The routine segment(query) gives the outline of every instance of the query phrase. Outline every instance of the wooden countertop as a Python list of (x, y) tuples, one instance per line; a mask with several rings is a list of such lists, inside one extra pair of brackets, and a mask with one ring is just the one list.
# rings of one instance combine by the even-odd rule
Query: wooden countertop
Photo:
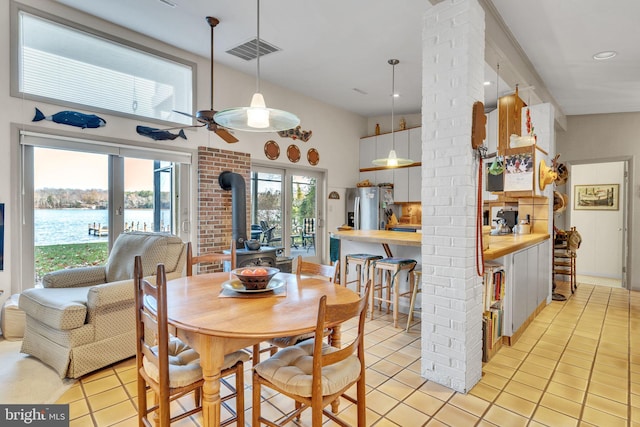
[[(422, 233), (378, 230), (341, 230), (331, 232), (331, 237), (358, 242), (410, 246), (420, 247), (422, 243)], [(482, 237), (489, 243), (489, 248), (484, 251), (484, 256), (485, 260), (493, 260), (508, 254), (542, 242), (550, 238), (549, 234), (541, 233), (518, 235), (511, 234), (498, 236), (491, 236), (486, 234)]]
[(484, 251), (484, 260), (493, 260), (514, 252), (545, 241), (550, 238), (550, 235), (545, 233), (535, 233), (531, 234), (516, 235), (512, 234), (493, 236), (485, 234), (483, 237), (484, 241), (489, 243), (489, 248)]
[(331, 232), (331, 237), (358, 242), (399, 245), (406, 246), (421, 246), (422, 238), (422, 234), (415, 232), (388, 231), (382, 230), (339, 230)]

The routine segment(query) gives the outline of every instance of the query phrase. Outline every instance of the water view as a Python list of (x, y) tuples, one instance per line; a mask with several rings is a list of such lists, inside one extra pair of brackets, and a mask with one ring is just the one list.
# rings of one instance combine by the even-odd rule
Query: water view
[[(108, 241), (107, 235), (95, 236), (88, 231), (89, 225), (100, 224), (106, 227), (108, 223), (108, 210), (104, 209), (34, 209), (34, 230), (35, 246), (41, 246), (68, 243), (104, 242)], [(134, 228), (142, 230), (146, 223), (147, 231), (152, 231), (153, 215), (153, 209), (129, 209), (124, 211), (124, 220), (128, 228), (133, 223)], [(161, 211), (162, 219), (162, 224), (170, 225), (170, 211)]]

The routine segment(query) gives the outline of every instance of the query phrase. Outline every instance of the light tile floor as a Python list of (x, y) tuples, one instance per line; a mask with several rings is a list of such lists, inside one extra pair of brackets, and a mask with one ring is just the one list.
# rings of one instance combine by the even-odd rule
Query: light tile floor
[[(513, 347), (504, 347), (484, 366), (482, 380), (467, 394), (461, 394), (420, 377), (420, 327), (415, 325), (409, 333), (391, 327), (390, 318), (380, 317), (367, 322), (367, 424), (379, 426), (586, 426), (640, 426), (640, 335), (635, 333), (640, 325), (640, 293), (614, 288), (580, 284), (575, 294), (563, 302), (553, 302), (540, 313)], [(84, 377), (60, 398), (59, 403), (70, 403), (71, 426), (136, 426), (136, 390), (134, 360), (131, 359)], [(263, 414), (279, 416), (280, 408), (291, 408), (291, 402), (281, 395), (264, 393)], [(250, 363), (247, 364), (246, 384), (247, 426), (251, 419)], [(341, 415), (355, 423), (354, 407), (342, 401)], [(199, 426), (202, 418), (198, 415), (175, 424), (179, 426)], [(179, 404), (190, 407), (192, 399), (183, 399)], [(300, 425), (311, 426), (307, 413)], [(561, 284), (558, 290), (566, 295), (571, 293)], [(349, 334), (350, 326), (345, 326), (342, 333)], [(329, 421), (324, 425), (335, 425)]]

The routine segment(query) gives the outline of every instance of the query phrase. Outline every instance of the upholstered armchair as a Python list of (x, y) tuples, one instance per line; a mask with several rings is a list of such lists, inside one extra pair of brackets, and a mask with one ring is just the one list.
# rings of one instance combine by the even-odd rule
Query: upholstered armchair
[(141, 255), (144, 273), (155, 274), (157, 263), (164, 263), (169, 280), (183, 275), (186, 257), (185, 245), (179, 237), (161, 233), (130, 232), (121, 234), (116, 240), (105, 265), (61, 270), (44, 275), (42, 283), (43, 287), (24, 290), (20, 296), (19, 305), (26, 315), (25, 332), (21, 351), (36, 357), (56, 370), (61, 377), (77, 378), (87, 373), (132, 356), (136, 353), (135, 309), (133, 272), (135, 255)]

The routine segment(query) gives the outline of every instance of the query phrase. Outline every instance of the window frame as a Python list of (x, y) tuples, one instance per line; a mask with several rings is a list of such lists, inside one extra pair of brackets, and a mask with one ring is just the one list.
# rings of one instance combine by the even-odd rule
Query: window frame
[[(122, 117), (134, 120), (160, 124), (164, 126), (178, 126), (185, 125), (185, 123), (176, 122), (103, 108), (37, 95), (21, 92), (19, 86), (20, 71), (19, 66), (20, 50), (20, 12), (24, 12), (45, 20), (100, 38), (119, 45), (180, 64), (190, 68), (192, 77), (191, 92), (191, 111), (185, 112), (193, 115), (196, 110), (197, 63), (142, 45), (61, 17), (11, 0), (10, 7), (10, 97), (25, 99), (52, 104), (59, 106)], [(190, 124), (195, 126), (196, 120), (192, 119)]]

